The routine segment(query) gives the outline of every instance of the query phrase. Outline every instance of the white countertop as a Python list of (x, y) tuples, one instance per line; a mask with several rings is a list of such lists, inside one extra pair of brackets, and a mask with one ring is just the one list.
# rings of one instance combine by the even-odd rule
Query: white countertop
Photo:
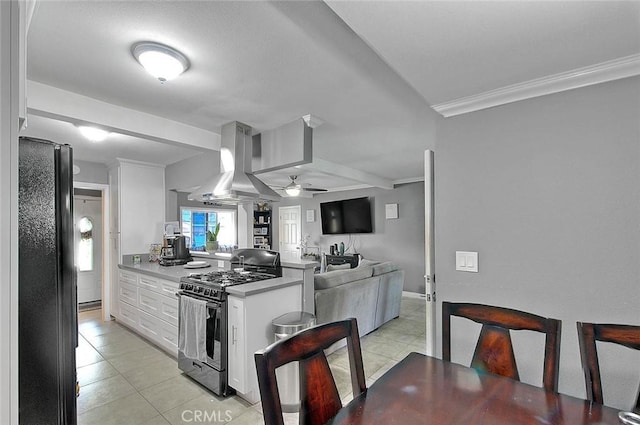
[[(126, 264), (119, 264), (119, 269), (134, 271), (134, 272), (147, 274), (155, 277), (172, 281), (179, 282), (181, 277), (187, 276), (191, 273), (205, 273), (211, 271), (225, 270), (226, 269), (217, 267), (217, 260), (210, 260), (212, 266), (204, 268), (190, 269), (181, 265), (175, 266), (161, 266), (157, 263), (151, 262), (142, 262), (138, 265)], [(298, 284), (302, 284), (302, 280), (298, 278), (282, 277), (281, 277), (227, 287), (226, 290), (229, 294), (242, 298), (268, 291)]]
[(127, 264), (119, 264), (118, 267), (124, 270), (128, 270), (140, 273), (144, 273), (156, 277), (176, 282), (179, 282), (180, 278), (188, 275), (192, 273), (200, 273), (226, 269), (217, 267), (217, 259), (208, 261), (212, 265), (209, 267), (192, 269), (186, 268), (182, 265), (172, 266), (162, 266), (154, 262), (143, 261), (139, 265)]
[(283, 267), (299, 269), (305, 269), (314, 268), (320, 266), (320, 263), (316, 261), (310, 260), (295, 259), (293, 260), (281, 260), (281, 266)]
[(302, 285), (302, 280), (298, 278), (280, 277), (264, 280), (227, 287), (226, 290), (228, 294), (242, 298), (277, 289), (295, 285)]

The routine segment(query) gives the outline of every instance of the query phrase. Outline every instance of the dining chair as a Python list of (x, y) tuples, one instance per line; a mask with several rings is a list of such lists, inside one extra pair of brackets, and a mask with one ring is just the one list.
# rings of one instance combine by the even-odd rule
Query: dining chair
[(558, 382), (561, 321), (532, 314), (527, 312), (506, 308), (479, 304), (463, 303), (453, 303), (444, 301), (442, 305), (443, 360), (451, 361), (451, 315), (465, 318), (481, 324), (482, 326), (470, 366), (476, 369), (518, 380), (520, 380), (512, 344), (510, 330), (527, 330), (540, 332), (545, 334), (545, 345), (543, 369), (543, 388), (548, 391), (557, 392)]
[(254, 354), (265, 425), (284, 425), (281, 404), (276, 377), (276, 368), (294, 361), (299, 361), (300, 393), (300, 425), (322, 425), (335, 416), (343, 405), (325, 354), (324, 350), (336, 342), (346, 338), (351, 374), (352, 389), (354, 398), (366, 391), (366, 385), (357, 322), (355, 318), (318, 325), (301, 331), (287, 338), (278, 341)]
[[(621, 345), (636, 350), (640, 350), (640, 326), (613, 324), (597, 324), (593, 323), (577, 322), (577, 327), (581, 358), (585, 379), (587, 398), (595, 403), (604, 404), (602, 385), (599, 363), (596, 345), (596, 341), (607, 342)], [(640, 414), (640, 388), (639, 388), (633, 411)]]

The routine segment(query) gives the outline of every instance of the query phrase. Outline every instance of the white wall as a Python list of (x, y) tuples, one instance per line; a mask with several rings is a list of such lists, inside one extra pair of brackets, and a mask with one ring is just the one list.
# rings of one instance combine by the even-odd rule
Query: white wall
[(184, 205), (179, 203), (179, 197), (178, 192), (185, 192), (200, 185), (220, 172), (220, 161), (219, 151), (207, 151), (193, 157), (166, 166), (165, 171), (165, 182), (167, 191), (165, 199), (166, 221), (174, 221), (179, 219), (179, 206)]
[[(640, 77), (613, 82), (524, 101), (439, 121), (436, 155), (436, 273), (438, 285), (438, 300), (474, 302), (505, 306), (563, 320), (559, 392), (585, 397), (575, 321), (640, 324)], [(622, 349), (618, 355), (608, 352), (600, 359), (605, 371), (605, 403), (629, 409), (640, 379), (639, 356), (631, 350)], [(540, 385), (542, 372), (542, 353), (523, 344), (517, 353), (522, 379)], [(455, 272), (455, 250), (479, 251), (479, 273)], [(454, 339), (453, 353), (471, 339), (471, 327), (454, 322), (452, 332)], [(470, 354), (453, 359), (468, 364)]]
[(17, 424), (18, 414), (18, 404), (17, 311), (17, 292), (18, 284), (17, 255), (18, 239), (17, 234), (18, 150), (18, 64), (15, 54), (18, 44), (17, 32), (15, 27), (16, 21), (11, 19), (12, 8), (17, 7), (17, 2), (0, 1), (0, 195), (0, 238), (3, 242), (0, 246), (0, 424)]
[(108, 167), (104, 164), (93, 162), (77, 160), (74, 159), (74, 165), (78, 166), (80, 170), (79, 174), (73, 176), (75, 182), (91, 183), (104, 184), (108, 184)]
[[(273, 246), (276, 250), (278, 246), (278, 223), (277, 210), (279, 206), (301, 205), (302, 221), (302, 235), (311, 234), (308, 246), (319, 246), (322, 252), (329, 253), (329, 244), (344, 242), (347, 248), (351, 242), (350, 253), (357, 252), (370, 259), (395, 262), (405, 270), (404, 291), (425, 293), (424, 270), (424, 182), (400, 184), (391, 190), (375, 188), (316, 194), (311, 198), (283, 198), (280, 202), (272, 204), (273, 211), (272, 226), (274, 235)], [(372, 219), (374, 226), (374, 232), (370, 234), (336, 235), (322, 235), (319, 204), (323, 202), (369, 196), (373, 202)], [(399, 219), (385, 219), (385, 204), (398, 203)], [(315, 222), (306, 222), (306, 210), (315, 210)]]

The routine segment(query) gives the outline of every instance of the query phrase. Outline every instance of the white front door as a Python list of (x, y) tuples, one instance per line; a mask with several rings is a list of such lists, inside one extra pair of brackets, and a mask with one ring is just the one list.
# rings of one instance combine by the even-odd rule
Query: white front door
[(434, 219), (434, 153), (430, 150), (425, 150), (424, 163), (425, 213), (425, 279), (426, 317), (426, 355), (435, 356), (436, 344), (436, 293), (435, 268)]
[(102, 225), (102, 199), (82, 196), (74, 196), (75, 249), (77, 274), (77, 292), (78, 303), (83, 303), (102, 300), (102, 236), (103, 232)]
[(299, 245), (302, 237), (301, 232), (301, 208), (298, 204), (297, 206), (280, 207), (278, 212), (279, 216), (279, 250), (282, 260), (292, 260), (300, 258)]

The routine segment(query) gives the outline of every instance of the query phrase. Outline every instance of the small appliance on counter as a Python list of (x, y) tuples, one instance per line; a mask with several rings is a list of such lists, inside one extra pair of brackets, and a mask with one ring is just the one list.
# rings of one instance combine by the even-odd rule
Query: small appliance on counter
[(182, 265), (186, 264), (192, 260), (190, 253), (186, 245), (186, 238), (182, 235), (176, 235), (165, 238), (166, 245), (162, 247), (161, 252), (160, 260), (159, 264), (163, 266), (169, 266)]

